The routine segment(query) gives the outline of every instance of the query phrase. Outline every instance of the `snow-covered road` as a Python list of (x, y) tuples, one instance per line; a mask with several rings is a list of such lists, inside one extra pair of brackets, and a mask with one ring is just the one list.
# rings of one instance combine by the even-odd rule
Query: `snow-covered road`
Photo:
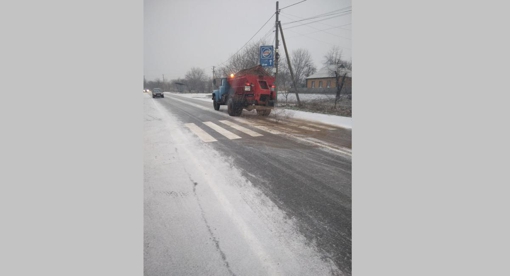
[(145, 275), (343, 275), (335, 264), (321, 254), (315, 244), (308, 241), (298, 232), (295, 219), (287, 217), (285, 213), (250, 182), (234, 164), (231, 158), (220, 153), (209, 144), (201, 142), (182, 126), (182, 122), (162, 106), (160, 102), (144, 94), (144, 265)]

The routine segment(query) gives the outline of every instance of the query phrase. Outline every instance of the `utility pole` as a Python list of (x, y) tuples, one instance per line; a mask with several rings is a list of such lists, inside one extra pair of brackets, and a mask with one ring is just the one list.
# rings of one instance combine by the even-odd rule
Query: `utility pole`
[(216, 86), (215, 75), (215, 66), (212, 67), (213, 73), (212, 77), (213, 81), (213, 89), (217, 88), (214, 86)]
[(277, 96), (278, 98), (278, 82), (276, 81), (278, 74), (279, 55), (278, 44), (279, 46), (278, 35), (279, 15), (279, 3), (280, 2), (276, 1), (276, 12), (275, 31), (275, 85), (275, 106), (277, 106), (278, 101)]
[(294, 85), (294, 88), (298, 104), (298, 106), (301, 106), (299, 97), (295, 80), (292, 67), (290, 61), (286, 45), (282, 28), (280, 22), (278, 22), (280, 28), (281, 36), (282, 34), (282, 39), (284, 46), (285, 51), (288, 64), (291, 75), (292, 80)]
[(213, 90), (217, 88), (216, 85), (216, 79), (214, 75), (214, 70), (215, 66), (213, 66)]

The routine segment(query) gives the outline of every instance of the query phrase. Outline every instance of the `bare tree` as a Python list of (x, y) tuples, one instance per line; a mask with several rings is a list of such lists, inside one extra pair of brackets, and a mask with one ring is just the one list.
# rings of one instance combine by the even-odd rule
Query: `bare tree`
[(242, 50), (232, 56), (231, 57), (224, 66), (220, 67), (218, 70), (223, 76), (227, 76), (233, 73), (235, 73), (241, 70), (253, 67), (259, 65), (259, 53), (261, 45), (265, 45), (268, 43), (264, 40), (259, 40), (258, 42), (254, 42), (249, 44)]
[(313, 62), (310, 54), (308, 50), (304, 49), (298, 49), (292, 52), (291, 63), (294, 70), (294, 76), (296, 83), (302, 87), (306, 86), (306, 77), (307, 77), (315, 73), (317, 70)]
[(212, 81), (206, 81), (206, 92), (208, 92), (212, 93), (215, 88), (214, 87)]
[(170, 82), (170, 87), (171, 91), (180, 92), (181, 92), (186, 89), (184, 89), (184, 85), (186, 82), (186, 80), (181, 78), (176, 78), (178, 79), (172, 79)]
[(327, 66), (328, 65), (333, 65), (340, 64), (342, 60), (342, 52), (338, 46), (333, 46), (324, 57), (324, 61), (323, 64)]
[(345, 68), (351, 70), (352, 72), (352, 61), (343, 61), (343, 64)]
[(163, 83), (161, 79), (158, 78), (152, 81), (147, 81), (146, 86), (147, 84), (146, 89), (148, 89), (152, 91), (155, 88), (163, 88)]
[(328, 66), (330, 76), (335, 78), (337, 91), (336, 90), (335, 105), (335, 109), (340, 96), (341, 91), (345, 81), (346, 76), (350, 74), (352, 66), (352, 62), (349, 62), (342, 60), (342, 51), (335, 45), (324, 57), (324, 65)]
[(190, 92), (194, 90), (198, 92), (204, 92), (205, 90), (205, 84), (207, 80), (207, 78), (204, 70), (200, 68), (194, 67), (189, 71), (185, 74), (186, 84)]
[(329, 65), (342, 66), (347, 69), (352, 70), (352, 63), (351, 61), (347, 61), (342, 59), (342, 50), (337, 46), (333, 46), (330, 50), (324, 57), (323, 65), (327, 66)]

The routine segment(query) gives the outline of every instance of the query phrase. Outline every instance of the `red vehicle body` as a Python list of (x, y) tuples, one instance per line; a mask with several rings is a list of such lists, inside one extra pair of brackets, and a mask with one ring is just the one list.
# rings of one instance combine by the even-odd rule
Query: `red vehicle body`
[(212, 96), (214, 108), (218, 111), (221, 104), (226, 104), (228, 108), (228, 114), (232, 116), (237, 116), (241, 115), (243, 109), (251, 110), (256, 109), (258, 114), (265, 116), (269, 115), (273, 107), (276, 96), (274, 89), (275, 78), (269, 74), (260, 66), (255, 67), (239, 71), (238, 73), (227, 78), (222, 79), (222, 84), (219, 89), (214, 91)]

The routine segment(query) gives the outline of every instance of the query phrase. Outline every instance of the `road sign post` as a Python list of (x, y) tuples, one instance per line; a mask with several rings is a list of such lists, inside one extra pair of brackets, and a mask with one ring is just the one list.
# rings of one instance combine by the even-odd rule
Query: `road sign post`
[(266, 46), (260, 46), (260, 65), (263, 67), (273, 67), (274, 65), (274, 52), (273, 45), (270, 45)]

